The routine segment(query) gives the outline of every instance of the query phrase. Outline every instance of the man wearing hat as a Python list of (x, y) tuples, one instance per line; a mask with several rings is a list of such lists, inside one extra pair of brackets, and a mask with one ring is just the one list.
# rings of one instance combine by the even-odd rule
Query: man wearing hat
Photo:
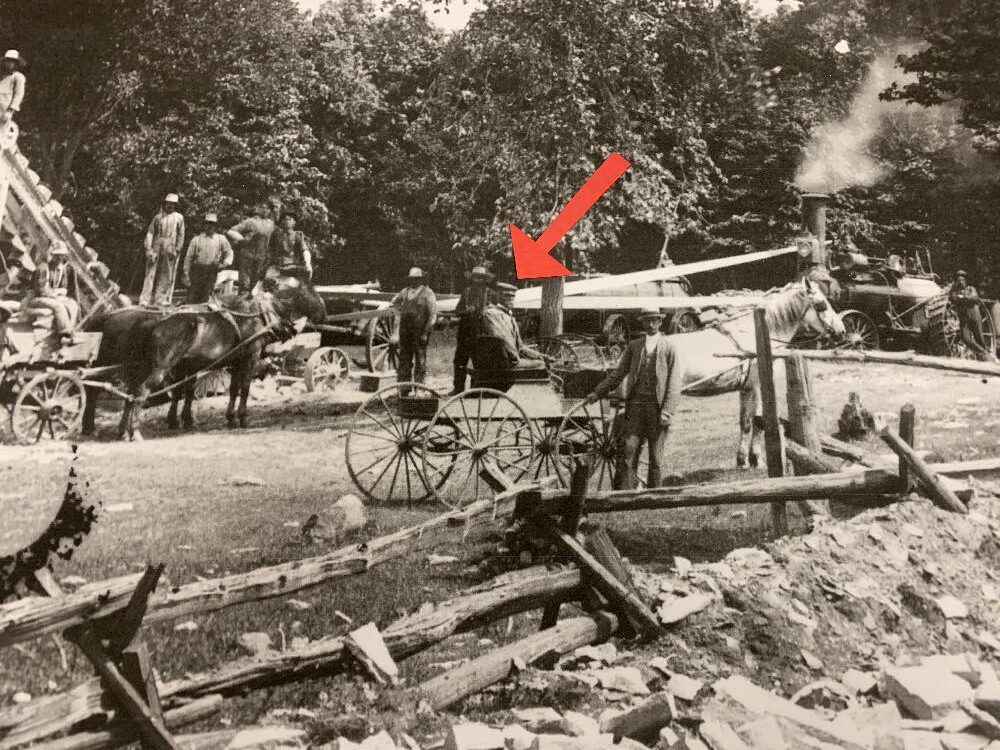
[(21, 307), (21, 299), (25, 296), (25, 292), (33, 282), (33, 275), (36, 270), (36, 266), (30, 254), (24, 246), (19, 237), (15, 235), (10, 240), (14, 250), (5, 261), (6, 271), (0, 278), (0, 309), (7, 314), (1, 318), (5, 318), (19, 311)]
[(296, 230), (297, 215), (293, 211), (285, 210), (282, 214), (277, 227), (271, 235), (268, 246), (268, 273), (273, 269), (284, 269), (296, 267), (305, 269), (310, 278), (312, 274), (311, 254), (306, 242), (303, 232)]
[(649, 460), (647, 484), (650, 488), (661, 484), (664, 447), (670, 425), (679, 408), (683, 376), (683, 370), (676, 347), (660, 330), (665, 315), (657, 308), (643, 309), (640, 317), (646, 335), (629, 343), (616, 369), (608, 375), (586, 399), (586, 403), (593, 403), (625, 383), (625, 405), (622, 440), (614, 482), (615, 489), (634, 489), (637, 484), (636, 470), (643, 441), (648, 444)]
[(492, 294), (488, 283), (490, 275), (484, 266), (479, 265), (473, 268), (470, 275), (470, 283), (462, 292), (455, 311), (458, 318), (457, 343), (453, 363), (454, 370), (453, 395), (463, 392), (466, 385), (468, 364), (472, 357), (477, 336), (480, 332), (483, 313), (492, 301)]
[(217, 231), (218, 220), (217, 213), (205, 213), (202, 231), (190, 241), (185, 258), (183, 270), (183, 280), (188, 289), (188, 304), (198, 304), (207, 302), (212, 295), (219, 270), (232, 264), (233, 260), (233, 251), (226, 236)]
[[(481, 336), (500, 339), (503, 343), (507, 362), (495, 364), (497, 369), (513, 369), (519, 367), (542, 367), (547, 357), (540, 352), (525, 344), (521, 336), (518, 324), (514, 316), (513, 311), (517, 287), (507, 283), (497, 283), (494, 288), (499, 297), (498, 303), (487, 305), (482, 315), (480, 332)], [(522, 357), (527, 358), (528, 362), (522, 361)]]
[(276, 228), (275, 221), (271, 218), (272, 212), (270, 202), (262, 201), (255, 206), (255, 214), (234, 226), (226, 232), (226, 237), (237, 247), (236, 267), (239, 273), (239, 283), (240, 292), (248, 295), (261, 279), (268, 253), (269, 242)]
[(426, 285), (422, 269), (415, 266), (409, 270), (407, 284), (391, 301), (391, 305), (396, 308), (400, 317), (398, 377), (400, 382), (411, 382), (424, 383), (426, 374), (426, 353), (430, 335), (437, 318), (436, 296), (433, 291)]
[(139, 301), (139, 305), (170, 305), (172, 296), (176, 269), (183, 246), (185, 231), (184, 216), (177, 210), (179, 199), (176, 193), (170, 193), (165, 196), (161, 209), (151, 221), (145, 239), (145, 248), (146, 270), (143, 286)]
[(26, 78), (18, 68), (24, 63), (17, 50), (11, 49), (6, 51), (0, 62), (0, 128), (6, 129), (19, 111), (25, 92)]
[(967, 347), (975, 354), (976, 358), (982, 361), (996, 361), (995, 353), (989, 351), (984, 337), (982, 320), (980, 310), (980, 299), (976, 288), (967, 282), (967, 274), (965, 270), (959, 270), (956, 274), (949, 293), (950, 299), (957, 311), (959, 319), (962, 338)]

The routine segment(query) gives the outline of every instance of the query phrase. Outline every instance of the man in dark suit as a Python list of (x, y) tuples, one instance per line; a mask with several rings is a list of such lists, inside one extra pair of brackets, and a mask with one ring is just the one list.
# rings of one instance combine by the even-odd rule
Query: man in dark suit
[(640, 318), (646, 335), (629, 343), (616, 369), (605, 378), (586, 399), (587, 403), (595, 402), (620, 386), (624, 380), (626, 404), (623, 421), (622, 443), (618, 458), (614, 483), (615, 489), (634, 489), (637, 484), (636, 470), (643, 441), (647, 442), (649, 451), (648, 486), (655, 487), (661, 484), (663, 455), (670, 424), (679, 407), (683, 377), (683, 370), (676, 347), (660, 330), (665, 315), (658, 309), (650, 308), (642, 311)]

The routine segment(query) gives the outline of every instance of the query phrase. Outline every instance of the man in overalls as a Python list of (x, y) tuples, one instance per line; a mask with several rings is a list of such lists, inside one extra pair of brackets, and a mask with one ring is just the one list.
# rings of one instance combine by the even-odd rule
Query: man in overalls
[(472, 358), (476, 343), (476, 339), (480, 332), (483, 313), (493, 300), (493, 295), (488, 283), (490, 276), (485, 267), (477, 266), (472, 269), (470, 276), (470, 285), (464, 289), (456, 306), (456, 312), (458, 316), (457, 341), (453, 363), (454, 374), (452, 395), (457, 395), (465, 390), (467, 379), (467, 367)]
[(411, 382), (424, 383), (426, 375), (426, 356), (430, 335), (437, 318), (436, 295), (425, 283), (422, 268), (412, 267), (408, 275), (408, 285), (394, 297), (391, 303), (398, 311), (400, 317), (398, 377), (400, 382)]

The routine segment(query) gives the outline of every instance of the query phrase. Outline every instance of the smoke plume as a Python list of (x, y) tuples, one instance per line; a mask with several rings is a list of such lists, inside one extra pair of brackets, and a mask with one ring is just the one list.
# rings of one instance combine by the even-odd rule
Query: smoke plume
[(904, 107), (904, 103), (881, 101), (878, 96), (895, 80), (903, 82), (904, 74), (895, 67), (895, 59), (901, 50), (895, 49), (877, 57), (871, 64), (863, 84), (853, 98), (848, 116), (842, 120), (825, 122), (815, 128), (795, 178), (795, 183), (802, 191), (832, 193), (854, 186), (865, 187), (873, 185), (885, 175), (887, 168), (872, 156), (869, 149), (878, 134), (884, 118)]

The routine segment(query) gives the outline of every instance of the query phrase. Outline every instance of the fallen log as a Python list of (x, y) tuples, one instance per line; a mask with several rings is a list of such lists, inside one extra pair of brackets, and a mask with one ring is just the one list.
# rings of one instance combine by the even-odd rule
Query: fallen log
[[(494, 511), (497, 506), (505, 510), (513, 506), (513, 500), (502, 496), (495, 500), (481, 501), (463, 509), (442, 514), (425, 522), (364, 543), (343, 548), (325, 555), (257, 569), (244, 573), (182, 585), (151, 596), (144, 622), (148, 624), (200, 613), (212, 612), (238, 604), (288, 595), (324, 583), (344, 577), (361, 574), (405, 554), (414, 540), (433, 530), (469, 522)], [(116, 613), (126, 606), (139, 577), (130, 576), (84, 586), (78, 591), (59, 598), (31, 597), (0, 605), (0, 649)]]
[(434, 710), (444, 709), (481, 690), (510, 676), (517, 663), (531, 664), (543, 658), (549, 659), (566, 654), (582, 646), (606, 640), (617, 630), (618, 620), (612, 613), (600, 612), (592, 615), (561, 620), (553, 627), (540, 631), (512, 644), (499, 648), (429, 680), (420, 685), (419, 690)]
[[(136, 724), (127, 720), (114, 722), (102, 731), (76, 733), (36, 746), (40, 750), (105, 750), (134, 743), (140, 738)], [(164, 713), (163, 717), (166, 728), (171, 731), (210, 718), (220, 711), (223, 697), (216, 695), (211, 695)]]
[[(646, 509), (656, 509), (804, 500), (811, 497), (830, 498), (894, 494), (899, 491), (899, 479), (894, 472), (878, 469), (868, 469), (836, 472), (831, 474), (743, 480), (730, 482), (654, 488), (597, 492), (588, 496), (584, 508), (586, 513), (602, 513)], [(526, 502), (538, 502), (547, 513), (551, 507), (558, 508), (566, 490), (554, 489), (535, 492)]]
[(880, 430), (880, 436), (907, 464), (914, 479), (918, 480), (924, 492), (939, 506), (950, 511), (963, 514), (968, 513), (967, 509), (951, 488), (945, 483), (938, 480), (933, 471), (901, 437), (886, 426)]
[(796, 476), (835, 473), (841, 470), (840, 464), (827, 456), (809, 449), (790, 438), (786, 438), (785, 443), (786, 456), (795, 468)]
[[(1000, 365), (985, 362), (917, 354), (910, 352), (856, 351), (824, 350), (784, 350), (771, 353), (773, 358), (788, 358), (800, 355), (805, 359), (836, 362), (894, 364), (983, 376), (1000, 377)], [(757, 355), (752, 353), (719, 353), (714, 356), (722, 358), (750, 359)]]
[(876, 467), (880, 464), (861, 449), (831, 436), (821, 435), (820, 439), (822, 450), (826, 454), (865, 466), (870, 467)]
[[(517, 613), (538, 608), (553, 600), (569, 600), (580, 597), (581, 573), (574, 567), (549, 568), (536, 566), (500, 576), (430, 610), (411, 614), (396, 621), (383, 630), (382, 635), (394, 659), (402, 659), (426, 649), (454, 634), (470, 631)], [(339, 637), (318, 639), (298, 649), (274, 653), (262, 659), (249, 658), (227, 663), (212, 671), (158, 685), (164, 708), (173, 708), (210, 694), (240, 695), (255, 689), (324, 676), (349, 668), (344, 639)], [(0, 750), (44, 738), (69, 729), (75, 723), (110, 712), (103, 704), (100, 679), (92, 679), (66, 692), (0, 712)]]

